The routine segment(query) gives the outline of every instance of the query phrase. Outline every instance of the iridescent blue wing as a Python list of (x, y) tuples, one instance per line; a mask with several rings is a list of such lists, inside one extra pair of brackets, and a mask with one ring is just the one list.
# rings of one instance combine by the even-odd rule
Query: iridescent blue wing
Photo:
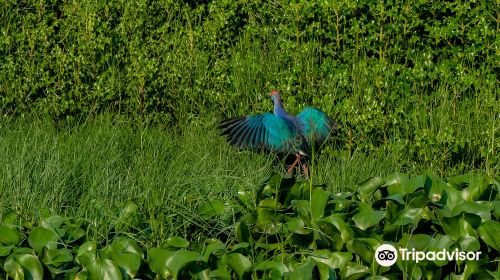
[(219, 127), (222, 131), (221, 135), (227, 135), (227, 141), (231, 144), (239, 148), (244, 148), (257, 149), (262, 148), (267, 150), (271, 150), (288, 153), (296, 145), (299, 135), (287, 121), (270, 113), (233, 118), (223, 121)]
[(307, 107), (301, 112), (297, 116), (297, 118), (301, 124), (302, 129), (302, 133), (304, 137), (309, 144), (321, 145), (338, 126), (336, 122), (323, 112), (315, 108)]

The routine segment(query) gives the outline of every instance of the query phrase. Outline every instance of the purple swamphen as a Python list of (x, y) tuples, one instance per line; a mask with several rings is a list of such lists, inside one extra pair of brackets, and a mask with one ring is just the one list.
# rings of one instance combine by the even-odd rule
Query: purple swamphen
[[(279, 92), (274, 90), (269, 94), (274, 104), (274, 113), (266, 113), (232, 118), (222, 121), (219, 127), (222, 131), (221, 135), (227, 135), (227, 141), (231, 144), (238, 148), (245, 148), (257, 150), (262, 149), (290, 155), (289, 154), (295, 155), (295, 159), (287, 170), (289, 174), (301, 160), (301, 158), (309, 156), (313, 150), (319, 148), (334, 130), (338, 127), (337, 123), (323, 112), (315, 108), (311, 107), (306, 108), (296, 116), (292, 116), (285, 111)], [(303, 164), (304, 171), (307, 175), (307, 165)]]

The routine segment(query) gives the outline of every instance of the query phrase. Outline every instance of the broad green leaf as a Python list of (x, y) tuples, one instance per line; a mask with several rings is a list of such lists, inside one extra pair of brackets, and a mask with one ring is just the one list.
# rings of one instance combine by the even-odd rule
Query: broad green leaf
[(335, 270), (329, 266), (323, 263), (316, 263), (316, 268), (317, 266), (320, 276), (319, 280), (337, 280), (337, 276)]
[(65, 263), (71, 262), (73, 261), (73, 257), (71, 251), (68, 249), (63, 248), (61, 249), (50, 249), (46, 250), (44, 255), (42, 259), (42, 263), (48, 266), (52, 266), (57, 268)]
[(88, 263), (85, 267), (89, 273), (89, 279), (94, 280), (109, 280), (122, 279), (122, 275), (118, 267), (112, 260), (108, 259), (101, 258), (97, 258), (94, 262)]
[(239, 253), (231, 253), (223, 255), (221, 261), (225, 264), (229, 266), (236, 274), (239, 280), (243, 278), (245, 274), (249, 272), (252, 266), (252, 264), (250, 260), (245, 256)]
[(166, 264), (168, 258), (169, 259), (172, 255), (175, 252), (160, 248), (153, 248), (148, 251), (148, 264), (151, 270), (155, 273), (159, 275), (164, 279), (166, 279), (171, 276), (171, 271), (167, 268)]
[(299, 217), (294, 217), (290, 219), (289, 219), (286, 224), (289, 231), (297, 234), (306, 235), (311, 233), (313, 229), (307, 228), (303, 220)]
[(7, 245), (17, 245), (22, 241), (22, 237), (19, 231), (12, 226), (4, 225), (0, 225), (0, 244)]
[(366, 275), (370, 273), (370, 271), (368, 267), (360, 265), (360, 264), (352, 262), (348, 262), (343, 269), (340, 269), (340, 273), (341, 279), (352, 280), (360, 279), (364, 279)]
[(210, 200), (205, 203), (198, 209), (198, 213), (202, 218), (207, 219), (213, 218), (213, 217), (222, 215), (224, 213), (225, 209), (225, 205), (223, 201), (214, 199), (215, 200)]
[(422, 216), (424, 212), (424, 208), (411, 208), (407, 207), (401, 211), (396, 219), (393, 223), (393, 225), (401, 225), (414, 224), (418, 222), (418, 221)]
[(1, 221), (0, 225), (10, 226), (14, 225), (18, 217), (18, 215), (13, 211), (9, 210), (1, 216)]
[(282, 208), (278, 201), (275, 199), (264, 199), (262, 200), (261, 200), (258, 206), (259, 208), (263, 208), (275, 210)]
[(323, 219), (323, 221), (331, 224), (339, 231), (343, 242), (346, 243), (354, 237), (354, 233), (350, 226), (345, 222), (345, 218), (344, 220), (341, 215), (337, 214), (333, 214)]
[(311, 209), (312, 219), (317, 221), (324, 217), (325, 208), (329, 199), (329, 192), (325, 191), (321, 188), (317, 188), (313, 190), (312, 194), (311, 205)]
[(359, 193), (363, 193), (364, 194), (369, 195), (372, 193), (379, 187), (385, 183), (384, 179), (380, 177), (372, 177), (358, 184), (358, 185), (356, 189)]
[(78, 252), (76, 258), (77, 260), (81, 265), (86, 266), (91, 263), (95, 262), (97, 257), (97, 243), (93, 241), (88, 241), (83, 244), (79, 247)]
[(65, 243), (72, 243), (82, 238), (86, 235), (86, 231), (79, 226), (81, 225), (75, 224), (71, 224), (63, 226), (64, 232), (65, 230), (65, 235), (62, 237)]
[(374, 257), (375, 252), (376, 248), (380, 245), (379, 241), (373, 238), (355, 238), (353, 239), (347, 243), (347, 247), (348, 251), (358, 255), (367, 263), (371, 263)]
[(487, 220), (491, 220), (491, 214), (488, 205), (470, 201), (461, 204), (452, 209), (452, 215), (456, 215), (462, 212), (464, 212), (474, 214), (480, 216), (482, 221), (483, 222)]
[(245, 252), (249, 247), (250, 246), (249, 243), (243, 242), (241, 243), (236, 244), (232, 246), (231, 247), (231, 251), (229, 252)]
[(237, 192), (237, 197), (239, 200), (240, 204), (241, 204), (249, 211), (253, 211), (255, 208), (255, 206), (253, 202), (254, 201), (251, 195), (248, 191), (241, 190)]
[(28, 241), (30, 245), (38, 254), (41, 253), (43, 247), (46, 247), (50, 249), (57, 249), (57, 243), (59, 240), (59, 236), (52, 229), (48, 229), (44, 227), (38, 226), (33, 229), (28, 237)]
[(253, 269), (256, 271), (260, 271), (267, 272), (272, 278), (277, 277), (283, 277), (285, 274), (289, 272), (288, 268), (282, 263), (274, 261), (261, 261), (255, 265)]
[(138, 271), (140, 266), (143, 255), (143, 251), (142, 250), (135, 241), (127, 237), (122, 237), (122, 236), (114, 239), (112, 244), (108, 247), (110, 251), (109, 254), (110, 257), (113, 261), (121, 270), (122, 274), (126, 274), (130, 276), (130, 278), (134, 278)]
[(486, 220), (477, 230), (477, 231), (479, 235), (484, 241), (487, 245), (496, 250), (497, 252), (500, 251), (500, 223), (496, 221), (490, 220)]
[(189, 264), (193, 262), (203, 261), (203, 257), (196, 252), (190, 251), (183, 249), (171, 253), (173, 254), (167, 256), (166, 261), (166, 267), (171, 273), (174, 278), (176, 278), (181, 270)]
[(308, 258), (305, 263), (292, 263), (288, 264), (289, 275), (290, 279), (302, 279), (304, 280), (313, 279), (313, 270), (315, 266), (314, 262), (309, 258)]
[(405, 174), (397, 173), (390, 175), (386, 180), (382, 187), (387, 187), (387, 192), (388, 190), (389, 195), (399, 194), (403, 195), (407, 193), (403, 188), (403, 185), (409, 181), (409, 177)]
[(14, 253), (7, 258), (4, 264), (4, 268), (9, 276), (15, 279), (24, 279), (43, 280), (43, 270), (42, 266), (37, 257), (30, 254), (18, 254)]
[(332, 252), (328, 250), (324, 249), (322, 250), (318, 250), (314, 251), (314, 254), (310, 256), (313, 259), (317, 262), (322, 263), (328, 266), (333, 269), (342, 269), (346, 263), (351, 261), (353, 258), (353, 254), (350, 252)]
[(6, 246), (0, 246), (0, 257), (5, 257), (9, 255), (11, 251), (15, 246), (16, 245), (10, 245)]
[(352, 217), (352, 220), (355, 222), (356, 226), (362, 230), (365, 230), (375, 225), (379, 224), (379, 223), (383, 218), (385, 214), (385, 211), (376, 211), (372, 209), (369, 205), (364, 203), (360, 203), (359, 206), (360, 210), (357, 214)]
[(230, 280), (232, 279), (231, 276), (230, 272), (224, 269), (220, 268), (215, 270), (210, 271), (209, 278), (210, 276), (210, 279)]
[(181, 237), (175, 236), (168, 238), (162, 246), (163, 247), (167, 249), (174, 248), (187, 248), (189, 245), (189, 241)]
[(203, 251), (203, 258), (205, 262), (208, 262), (211, 255), (213, 255), (224, 251), (226, 248), (225, 244), (218, 240), (213, 240), (210, 244), (206, 245), (206, 246)]

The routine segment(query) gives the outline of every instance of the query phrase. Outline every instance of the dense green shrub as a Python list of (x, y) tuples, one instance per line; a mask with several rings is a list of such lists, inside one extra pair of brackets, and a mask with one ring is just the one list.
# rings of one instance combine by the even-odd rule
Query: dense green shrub
[(2, 1), (0, 9), (0, 110), (6, 114), (49, 114), (56, 120), (94, 115), (105, 110), (134, 116), (149, 116), (176, 124), (185, 124), (194, 121), (204, 122), (215, 111), (219, 117), (261, 111), (269, 108), (266, 92), (273, 88), (282, 89), (287, 104), (293, 112), (308, 103), (318, 106), (344, 123), (341, 135), (346, 149), (362, 148), (368, 151), (382, 145), (394, 143), (408, 156), (437, 166), (467, 162), (477, 167), (494, 168), (499, 161), (496, 151), (500, 148), (498, 137), (498, 45), (499, 7), (497, 2), (489, 0), (467, 1), (434, 1), (422, 0), (400, 1), (263, 1), (259, 0), (237, 1), (71, 1), (47, 1)]

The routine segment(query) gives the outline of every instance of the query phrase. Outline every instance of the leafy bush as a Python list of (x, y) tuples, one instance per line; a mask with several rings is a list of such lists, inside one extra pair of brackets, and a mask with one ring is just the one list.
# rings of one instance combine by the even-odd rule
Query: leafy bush
[[(66, 219), (43, 210), (37, 225), (18, 225), (14, 215), (3, 216), (0, 228), (0, 276), (14, 278), (51, 279), (129, 279), (133, 278), (148, 279), (185, 278), (206, 279), (212, 278), (227, 279), (403, 279), (449, 278), (454, 279), (497, 279), (500, 273), (498, 269), (499, 253), (500, 184), (498, 179), (475, 175), (460, 176), (446, 181), (431, 174), (416, 176), (396, 174), (388, 178), (373, 177), (359, 184), (355, 191), (335, 194), (325, 190), (323, 186), (273, 175), (260, 186), (255, 194), (241, 191), (235, 202), (209, 201), (197, 211), (207, 220), (223, 216), (227, 212), (235, 211), (238, 219), (232, 236), (192, 243), (185, 239), (176, 236), (166, 239), (158, 248), (145, 248), (130, 234), (118, 234), (105, 245), (86, 239), (86, 221)], [(429, 251), (448, 250), (478, 251), (482, 253), (479, 261), (422, 261), (418, 263), (399, 259), (393, 267), (380, 267), (374, 260), (375, 249), (382, 243), (388, 243), (405, 248)]]

